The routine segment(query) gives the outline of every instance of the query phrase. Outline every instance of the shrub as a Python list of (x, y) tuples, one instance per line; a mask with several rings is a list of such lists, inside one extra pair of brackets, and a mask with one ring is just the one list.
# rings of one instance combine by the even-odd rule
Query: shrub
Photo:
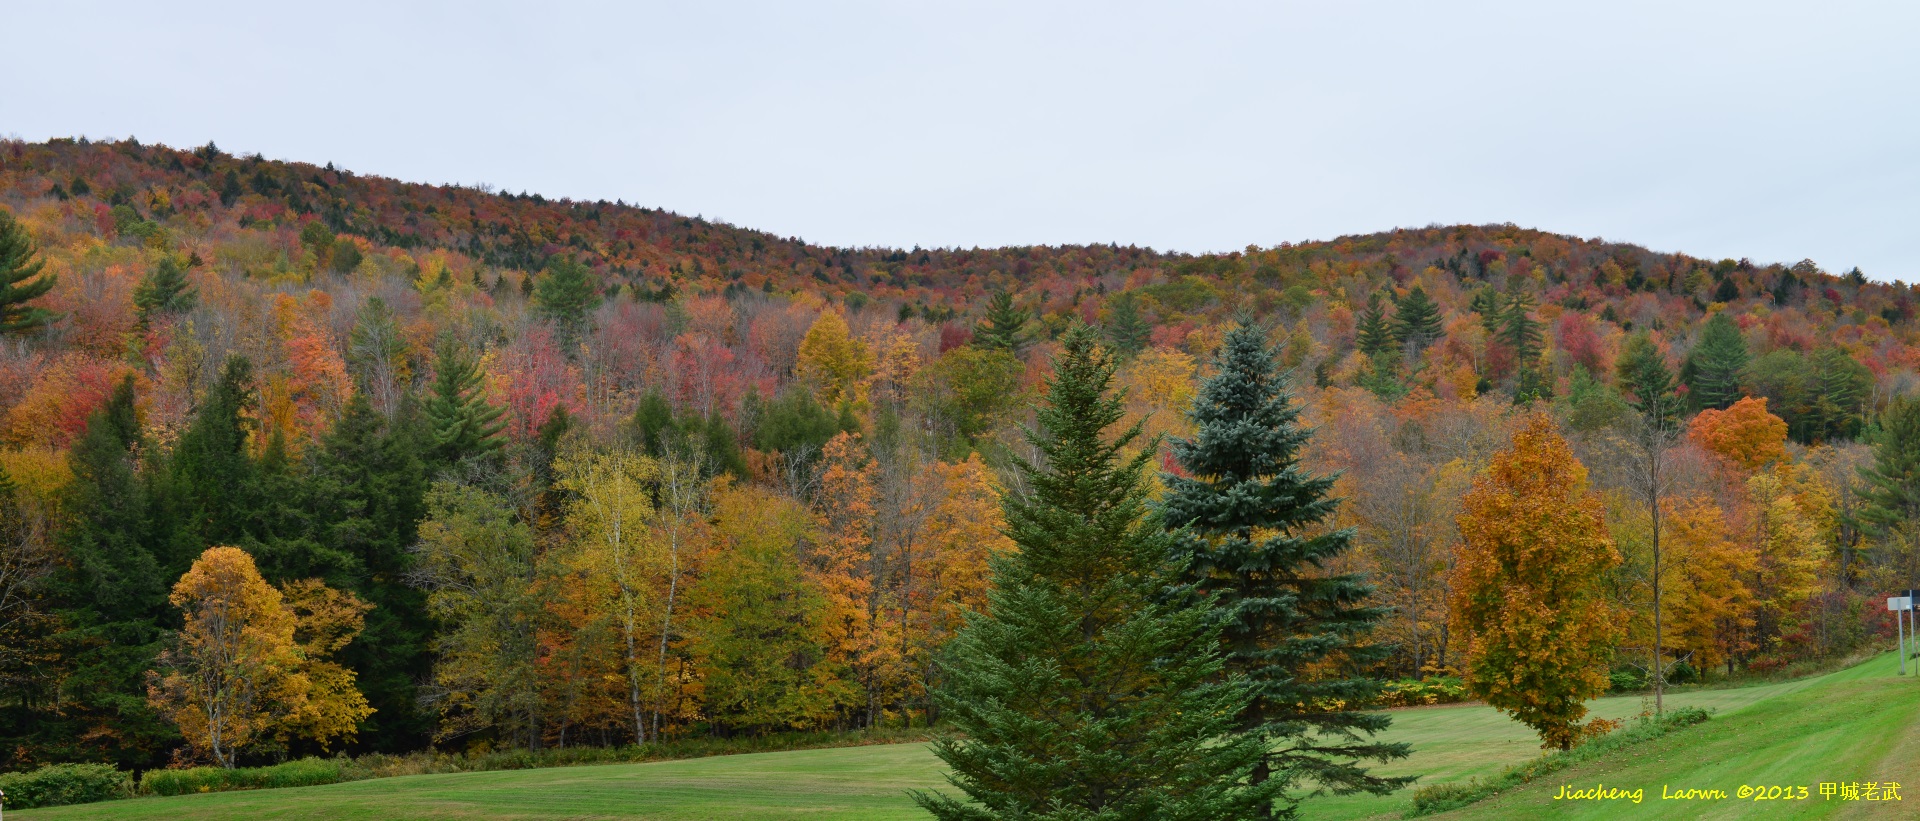
[(1405, 679), (1386, 682), (1382, 687), (1377, 703), (1383, 707), (1398, 707), (1457, 703), (1470, 700), (1471, 696), (1460, 678), (1451, 676), (1436, 676), (1418, 680)]
[(55, 764), (29, 772), (0, 774), (0, 790), (5, 792), (5, 807), (9, 809), (23, 809), (85, 803), (129, 797), (132, 793), (132, 783), (129, 775), (106, 764)]
[(1636, 691), (1648, 688), (1648, 677), (1636, 668), (1610, 672), (1610, 689), (1615, 692)]
[(1669, 684), (1687, 684), (1700, 680), (1699, 672), (1687, 662), (1681, 660), (1666, 670), (1666, 679)]
[(330, 759), (307, 758), (266, 767), (229, 769), (212, 767), (180, 769), (150, 770), (140, 780), (140, 791), (144, 794), (167, 796), (197, 793), (252, 789), (309, 786), (335, 783), (344, 780), (341, 762)]

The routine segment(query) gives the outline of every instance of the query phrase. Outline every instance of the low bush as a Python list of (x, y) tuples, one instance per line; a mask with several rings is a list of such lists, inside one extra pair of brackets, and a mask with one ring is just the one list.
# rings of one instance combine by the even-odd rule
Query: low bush
[(1422, 679), (1401, 679), (1384, 683), (1377, 704), (1382, 707), (1400, 707), (1456, 703), (1471, 700), (1471, 695), (1460, 678), (1451, 676), (1433, 676)]
[(133, 794), (130, 776), (106, 764), (57, 764), (43, 767), (29, 772), (0, 774), (0, 791), (5, 793), (5, 809), (24, 809), (86, 803), (129, 797)]
[(1681, 729), (1702, 723), (1710, 719), (1710, 711), (1689, 707), (1669, 711), (1658, 717), (1641, 716), (1622, 729), (1595, 738), (1571, 750), (1549, 752), (1531, 761), (1510, 767), (1491, 779), (1473, 779), (1424, 787), (1414, 793), (1412, 806), (1403, 817), (1414, 818), (1464, 807), (1507, 790), (1545, 777), (1577, 764), (1588, 762), (1630, 746), (1661, 737)]
[(1625, 669), (1611, 672), (1609, 676), (1610, 691), (1615, 692), (1629, 692), (1647, 689), (1649, 685), (1648, 675), (1637, 669)]
[(214, 767), (150, 770), (140, 779), (140, 793), (165, 796), (237, 790), (322, 785), (351, 779), (343, 778), (343, 759), (306, 758), (267, 767), (229, 769)]

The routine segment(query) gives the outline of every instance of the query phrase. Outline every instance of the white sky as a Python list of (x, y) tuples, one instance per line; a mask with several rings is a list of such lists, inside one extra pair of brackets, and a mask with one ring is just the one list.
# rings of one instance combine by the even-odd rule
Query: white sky
[(1920, 278), (1920, 3), (1787, 2), (1068, 4), (1038, 3), (408, 3), (13, 3), (0, 56), (0, 132), (35, 140), (79, 134), (220, 147), (425, 182), (485, 182), (553, 197), (616, 198), (836, 245), (957, 246), (1109, 241), (1188, 251), (1225, 250), (1435, 223), (1504, 222), (1715, 257), (1791, 262), (1810, 257), (1835, 273), (1857, 265), (1877, 280)]

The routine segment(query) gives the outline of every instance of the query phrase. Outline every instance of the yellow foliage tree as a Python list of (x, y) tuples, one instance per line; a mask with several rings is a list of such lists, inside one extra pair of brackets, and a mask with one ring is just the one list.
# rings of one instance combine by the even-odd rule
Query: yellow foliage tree
[(647, 741), (646, 706), (658, 699), (653, 687), (662, 679), (650, 652), (658, 625), (656, 613), (663, 603), (668, 561), (666, 547), (658, 536), (652, 490), (659, 476), (655, 460), (629, 451), (593, 452), (575, 443), (553, 464), (558, 487), (570, 496), (565, 523), (572, 542), (566, 554), (563, 597), (579, 604), (580, 630), (609, 637), (620, 660), (611, 666), (623, 678), (635, 743)]
[(325, 745), (333, 738), (354, 736), (357, 723), (373, 711), (354, 686), (354, 673), (325, 659), (358, 635), (367, 606), (349, 593), (330, 590), (315, 580), (290, 584), (286, 594), (263, 581), (250, 555), (235, 547), (213, 547), (206, 550), (174, 587), (169, 600), (184, 611), (184, 623), (175, 647), (162, 656), (168, 673), (154, 674), (148, 697), (155, 708), (178, 726), (190, 745), (224, 767), (234, 768), (237, 754), (266, 738), (306, 737)]
[(1700, 671), (1720, 664), (1746, 649), (1747, 636), (1752, 627), (1751, 596), (1745, 581), (1757, 568), (1755, 552), (1733, 541), (1723, 513), (1710, 499), (1693, 499), (1668, 506), (1666, 523), (1668, 528), (1667, 559), (1662, 568), (1664, 593), (1661, 605), (1666, 626), (1666, 648), (1689, 659), (1693, 668)]
[(875, 464), (864, 446), (854, 434), (840, 433), (824, 446), (814, 501), (822, 524), (820, 537), (808, 557), (807, 574), (825, 597), (828, 659), (854, 672), (863, 693), (866, 723), (870, 726), (878, 719), (879, 705), (891, 697), (903, 678), (900, 650), (899, 608), (887, 601), (889, 592), (881, 582), (882, 558), (875, 550), (874, 529), (876, 515)]
[(689, 695), (699, 697), (702, 715), (717, 726), (760, 730), (823, 727), (853, 695), (840, 666), (829, 661), (823, 637), (832, 632), (826, 623), (824, 598), (796, 561), (801, 546), (818, 538), (814, 516), (789, 498), (766, 489), (717, 481), (712, 492), (712, 545), (708, 569), (689, 589), (688, 651), (697, 670), (698, 685)]
[(909, 625), (908, 664), (915, 676), (913, 695), (922, 700), (924, 713), (931, 720), (933, 713), (932, 695), (938, 690), (938, 650), (962, 627), (967, 613), (985, 611), (990, 583), (989, 557), (1018, 549), (1006, 535), (998, 482), (978, 454), (972, 454), (963, 462), (939, 465), (934, 469), (939, 483), (938, 499), (925, 522), (927, 541), (923, 559), (907, 568), (906, 595), (913, 620)]
[(1815, 515), (1809, 515), (1809, 502), (1794, 492), (1794, 471), (1785, 469), (1755, 474), (1747, 480), (1748, 501), (1752, 507), (1753, 540), (1757, 561), (1749, 580), (1754, 596), (1753, 642), (1760, 651), (1776, 649), (1784, 636), (1796, 632), (1804, 616), (1802, 605), (1818, 591), (1829, 550)]
[(830, 309), (821, 313), (808, 330), (798, 349), (796, 371), (798, 378), (813, 388), (820, 403), (831, 409), (845, 403), (858, 403), (863, 400), (867, 382), (873, 370), (872, 356), (863, 342), (852, 336), (845, 319), (838, 310)]
[(1187, 412), (1192, 405), (1196, 394), (1195, 376), (1197, 368), (1194, 358), (1183, 352), (1161, 348), (1148, 348), (1129, 361), (1119, 374), (1120, 386), (1125, 390), (1127, 415), (1121, 424), (1143, 423), (1141, 443), (1155, 442), (1157, 437), (1190, 437), (1193, 431)]
[(1464, 541), (1453, 574), (1451, 607), (1455, 626), (1466, 635), (1465, 676), (1470, 691), (1536, 730), (1547, 747), (1568, 749), (1584, 736), (1611, 726), (1602, 719), (1581, 726), (1586, 700), (1606, 691), (1606, 666), (1621, 632), (1618, 615), (1604, 594), (1605, 572), (1620, 561), (1604, 524), (1601, 501), (1587, 489), (1587, 472), (1546, 417), (1536, 416), (1514, 436), (1510, 449), (1497, 454), (1465, 499), (1457, 523)]

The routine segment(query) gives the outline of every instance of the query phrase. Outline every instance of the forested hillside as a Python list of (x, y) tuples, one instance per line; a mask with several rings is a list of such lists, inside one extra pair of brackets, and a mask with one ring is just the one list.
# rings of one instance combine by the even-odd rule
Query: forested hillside
[[(1035, 449), (1022, 435), (1070, 327), (1092, 325), (1118, 360), (1124, 422), (1142, 422), (1155, 467), (1186, 472), (1157, 436), (1189, 437), (1199, 381), (1236, 318), (1264, 327), (1314, 434), (1300, 453), (1343, 501), (1315, 531), (1353, 530), (1328, 570), (1364, 574), (1384, 612), (1358, 672), (1383, 681), (1458, 673), (1467, 646), (1448, 604), (1483, 504), (1462, 504), (1497, 454), (1545, 413), (1580, 464), (1559, 472), (1593, 493), (1616, 553), (1599, 592), (1624, 618), (1610, 670), (1621, 687), (1647, 680), (1657, 613), (1667, 679), (1695, 679), (1844, 653), (1892, 629), (1876, 598), (1920, 580), (1920, 334), (1913, 287), (1797, 264), (1716, 261), (1502, 225), (1430, 227), (1200, 257), (1109, 245), (983, 249), (838, 249), (640, 206), (401, 182), (320, 166), (134, 142), (0, 142), (0, 212), (23, 241), (1, 246), (0, 451), (0, 757), (8, 770), (62, 761), (254, 763), (306, 752), (607, 745), (663, 738), (931, 722), (942, 646), (987, 599), (989, 556), (1010, 549), (1000, 496), (1028, 494)], [(232, 612), (251, 614), (244, 640), (222, 633)], [(244, 655), (208, 684), (218, 648)], [(208, 718), (210, 686), (230, 714)]]

